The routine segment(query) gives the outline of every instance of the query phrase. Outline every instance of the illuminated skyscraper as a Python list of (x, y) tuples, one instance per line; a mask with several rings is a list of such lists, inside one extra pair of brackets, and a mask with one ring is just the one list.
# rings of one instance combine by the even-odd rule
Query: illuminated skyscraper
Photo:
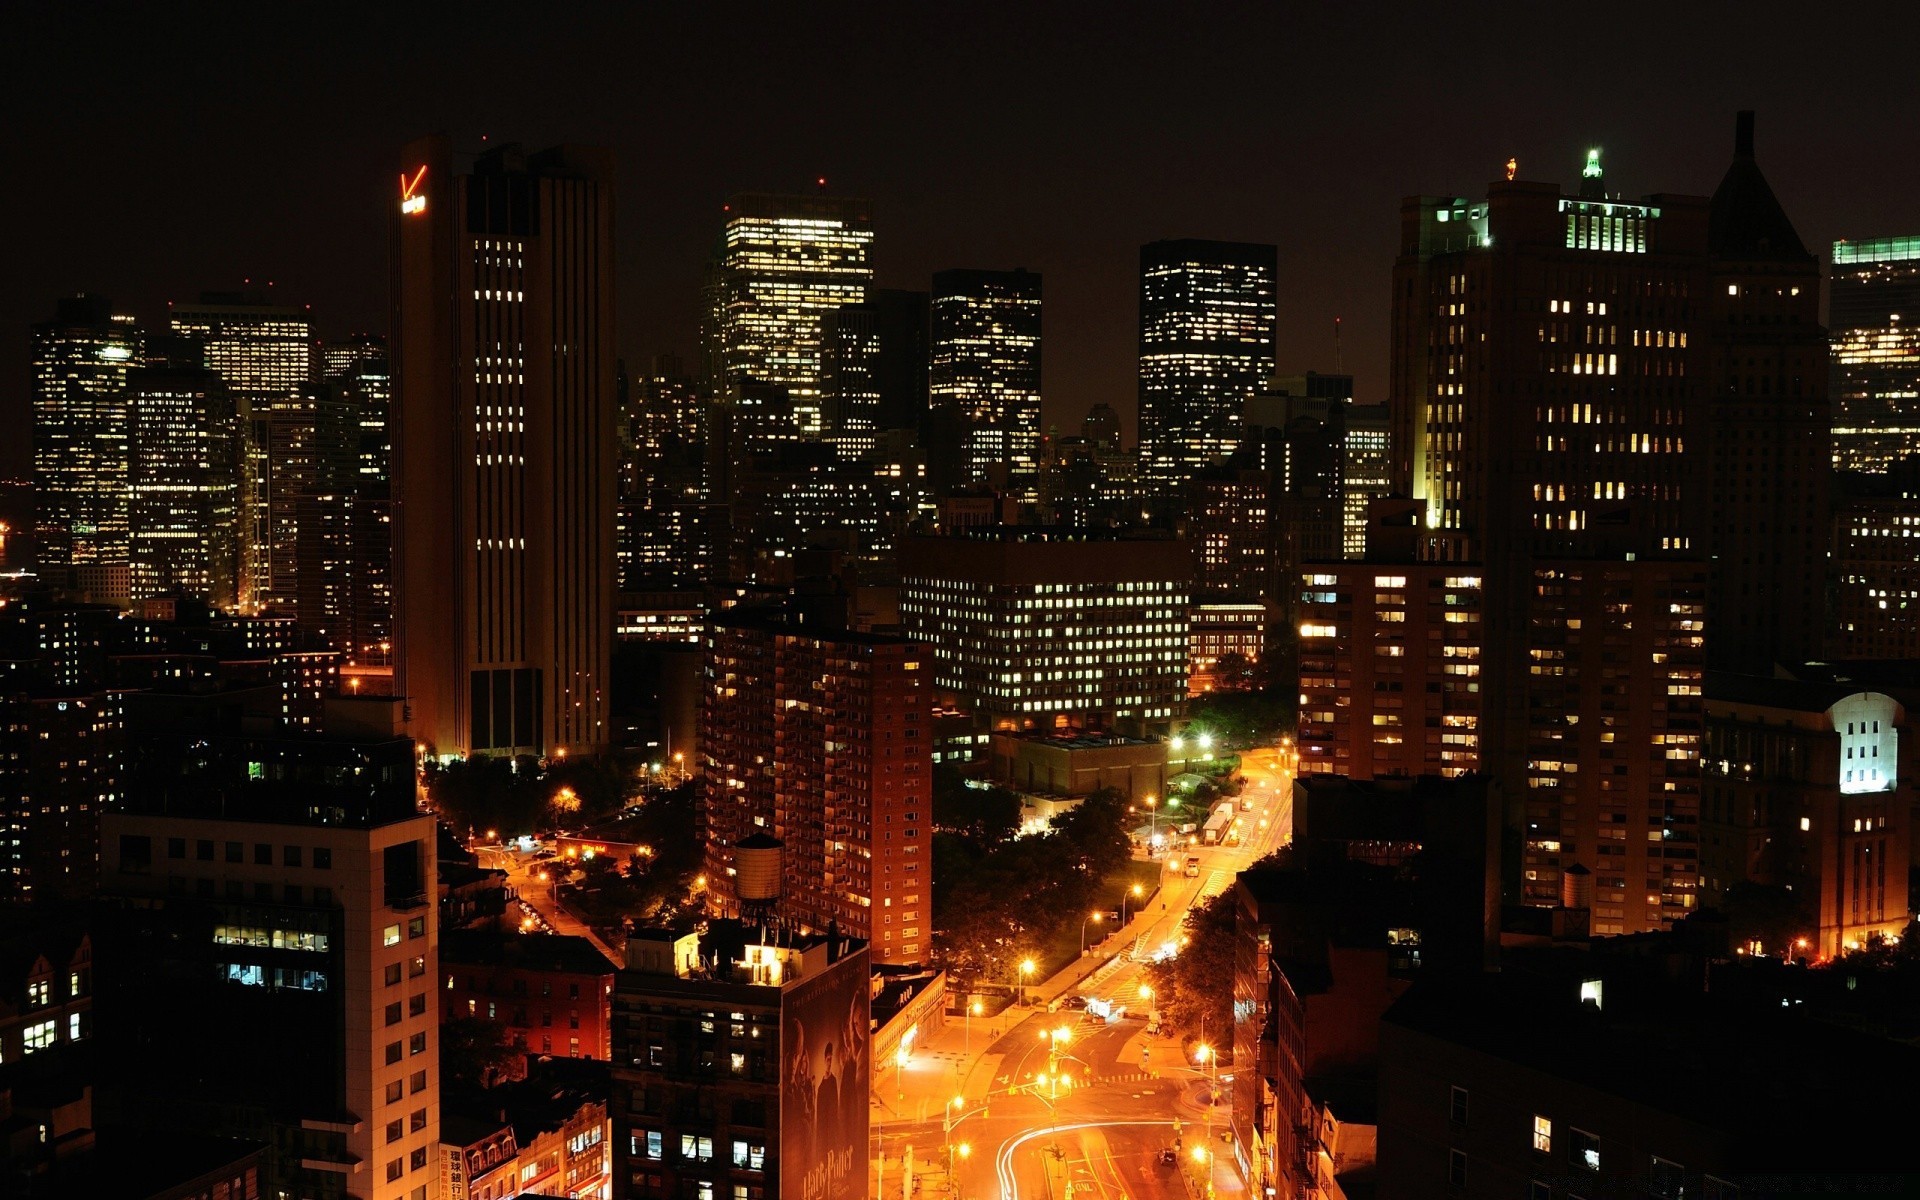
[(1039, 274), (1026, 271), (949, 270), (934, 275), (931, 302), (930, 408), (948, 415), (959, 432), (960, 477), (966, 484), (989, 478), (996, 468), (1005, 468), (1009, 488), (1030, 494), (1037, 482), (1041, 416), (1042, 280)]
[(1862, 241), (1837, 241), (1833, 247), (1830, 300), (1831, 394), (1834, 411), (1834, 466), (1844, 470), (1883, 472), (1901, 458), (1920, 454), (1920, 235)]
[(1139, 369), (1139, 434), (1141, 463), (1148, 475), (1164, 483), (1182, 479), (1230, 454), (1237, 445), (1244, 402), (1272, 377), (1275, 367), (1277, 249), (1273, 246), (1193, 240), (1150, 242), (1140, 252)]
[(482, 155), (468, 174), (455, 174), (447, 140), (429, 137), (406, 148), (396, 210), (393, 513), (397, 692), (406, 698), (411, 734), (435, 754), (595, 752), (605, 745), (613, 613), (616, 366), (613, 348), (613, 202), (610, 155), (596, 149), (562, 147), (528, 155), (509, 145)]
[(241, 566), (240, 470), (244, 441), (232, 395), (218, 375), (193, 363), (142, 367), (129, 373), (127, 411), (131, 600), (182, 592), (223, 609), (237, 603)]
[(844, 305), (826, 314), (823, 332), (823, 433), (842, 458), (856, 460), (871, 454), (877, 444), (881, 398), (880, 383), (881, 344), (879, 315), (870, 304)]
[(127, 516), (126, 375), (142, 359), (144, 338), (131, 317), (115, 316), (103, 297), (81, 296), (60, 301), (54, 319), (33, 328), (34, 423), (33, 438), (36, 503), (36, 541), (41, 572), (57, 583), (80, 582), (100, 601), (126, 601)]
[(867, 301), (873, 274), (869, 259), (873, 234), (868, 201), (819, 195), (797, 196), (742, 194), (730, 202), (709, 285), (708, 359), (722, 373), (715, 390), (730, 397), (748, 381), (783, 386), (792, 402), (792, 420), (800, 436), (819, 437), (825, 433), (825, 317), (840, 306)]
[[(274, 552), (274, 462), (272, 458), (270, 422), (276, 409), (301, 406), (300, 393), (312, 377), (313, 341), (310, 315), (305, 308), (271, 304), (255, 296), (204, 292), (199, 303), (171, 306), (170, 331), (198, 339), (204, 345), (206, 366), (222, 377), (234, 399), (247, 437), (242, 503), (248, 520), (243, 542), (248, 566), (240, 603), (258, 606), (294, 603), (291, 563), (281, 563), (283, 577), (276, 582)], [(290, 551), (291, 536), (283, 536), (283, 561)]]

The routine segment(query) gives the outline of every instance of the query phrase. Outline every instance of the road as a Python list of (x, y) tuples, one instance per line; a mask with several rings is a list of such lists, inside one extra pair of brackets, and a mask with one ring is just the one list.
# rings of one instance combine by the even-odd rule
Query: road
[[(1226, 1088), (1219, 1088), (1219, 1106), (1208, 1108), (1209, 1084), (1172, 1039), (1146, 1036), (1141, 988), (1145, 962), (1162, 944), (1177, 943), (1182, 918), (1195, 901), (1225, 891), (1244, 867), (1286, 843), (1291, 833), (1291, 773), (1272, 750), (1242, 756), (1251, 808), (1243, 816), (1241, 845), (1184, 848), (1170, 854), (1160, 894), (1103, 948), (1124, 950), (1116, 966), (1094, 976), (1091, 986), (1070, 986), (1074, 968), (1032, 989), (1048, 1000), (1072, 991), (1129, 1006), (1128, 1017), (1109, 1025), (1074, 1011), (1012, 1010), (998, 1018), (949, 1023), (896, 1072), (882, 1068), (876, 1081), (874, 1196), (887, 1200), (901, 1196), (908, 1147), (918, 1194), (998, 1200), (1183, 1200), (1204, 1190), (1211, 1169), (1216, 1196), (1244, 1194), (1227, 1143), (1207, 1139), (1227, 1127)], [(1183, 875), (1189, 853), (1201, 859), (1197, 878)], [(1176, 1162), (1162, 1163), (1162, 1152), (1177, 1148)], [(1065, 1029), (1064, 1041), (1045, 1036)], [(955, 1171), (947, 1174), (950, 1147)]]
[(475, 841), (469, 848), (476, 852), (480, 867), (507, 871), (509, 887), (516, 893), (516, 901), (533, 921), (531, 926), (522, 925), (528, 932), (541, 931), (588, 938), (612, 962), (621, 963), (625, 960), (589, 927), (555, 901), (549, 882), (542, 878), (545, 872), (533, 862), (533, 853), (516, 853), (508, 847)]

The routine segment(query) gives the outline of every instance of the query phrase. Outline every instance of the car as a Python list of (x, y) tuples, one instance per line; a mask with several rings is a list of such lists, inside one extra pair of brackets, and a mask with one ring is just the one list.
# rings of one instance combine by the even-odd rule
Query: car
[(1076, 994), (1065, 997), (1062, 1003), (1064, 1008), (1072, 1010), (1085, 1010), (1088, 1005), (1088, 997)]
[(1172, 1148), (1163, 1148), (1158, 1155), (1158, 1161), (1161, 1166), (1176, 1166), (1178, 1161), (1178, 1153)]

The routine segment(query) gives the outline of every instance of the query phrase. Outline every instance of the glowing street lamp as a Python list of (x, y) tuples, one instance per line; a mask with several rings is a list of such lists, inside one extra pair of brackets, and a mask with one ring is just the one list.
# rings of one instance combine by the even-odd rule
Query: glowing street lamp
[(1150, 832), (1149, 849), (1150, 857), (1157, 845), (1157, 809), (1158, 799), (1156, 795), (1151, 793), (1146, 796), (1145, 801), (1150, 813)]
[(1023, 1007), (1025, 1004), (1025, 991), (1027, 980), (1034, 972), (1036, 968), (1033, 958), (1026, 958), (1019, 964), (1020, 986), (1020, 1001)]
[(1135, 882), (1123, 897), (1121, 923), (1123, 927), (1127, 922), (1127, 907), (1129, 899), (1140, 899), (1144, 894), (1143, 884)]
[(972, 1017), (981, 1013), (983, 1007), (980, 1001), (974, 1000), (967, 1005), (964, 1021), (963, 1044), (963, 1061), (970, 1053), (970, 1025)]
[(1083, 957), (1086, 950), (1086, 932), (1088, 923), (1098, 923), (1103, 921), (1104, 916), (1103, 912), (1095, 911), (1082, 921), (1082, 936), (1080, 952)]

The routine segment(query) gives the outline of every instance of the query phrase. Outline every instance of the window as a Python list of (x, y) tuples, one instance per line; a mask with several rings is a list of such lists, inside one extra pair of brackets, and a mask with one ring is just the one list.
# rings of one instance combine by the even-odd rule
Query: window
[(385, 1009), (385, 1025), (398, 1024), (402, 1018), (402, 1004), (397, 1001), (387, 1005)]
[(385, 1062), (390, 1065), (401, 1061), (403, 1054), (403, 1043), (396, 1041), (387, 1045), (385, 1049)]
[(401, 964), (397, 963), (388, 964), (384, 969), (384, 981), (389, 986), (397, 985), (401, 982), (402, 972)]
[(225, 843), (224, 850), (224, 861), (231, 864), (239, 864), (244, 862), (244, 845), (239, 842), (230, 841)]
[(1469, 1094), (1467, 1089), (1454, 1085), (1451, 1089), (1450, 1104), (1450, 1119), (1454, 1124), (1463, 1125), (1468, 1124), (1469, 1102)]
[(424, 1031), (412, 1034), (409, 1040), (408, 1051), (409, 1055), (417, 1055), (425, 1052), (427, 1045), (427, 1035)]
[(1572, 1166), (1598, 1172), (1600, 1168), (1600, 1140), (1597, 1136), (1574, 1127), (1570, 1130), (1569, 1153), (1569, 1161)]
[(426, 960), (424, 956), (417, 956), (410, 960), (408, 973), (410, 977), (419, 977), (426, 974)]
[(210, 839), (199, 839), (196, 843), (196, 860), (212, 862), (214, 858), (214, 842)]
[(425, 993), (419, 993), (409, 998), (408, 1007), (409, 1015), (422, 1015), (426, 1012), (427, 1002), (427, 997)]
[(285, 845), (283, 849), (282, 865), (288, 867), (300, 867), (302, 863), (302, 848), (295, 845)]
[(713, 1139), (708, 1136), (699, 1136), (684, 1133), (681, 1137), (681, 1158), (706, 1162), (713, 1158)]
[(648, 1160), (659, 1161), (663, 1158), (663, 1135), (660, 1131), (650, 1130), (640, 1130), (633, 1134), (630, 1141), (630, 1150), (633, 1157), (643, 1157)]
[(397, 1102), (402, 1099), (403, 1085), (401, 1081), (396, 1080), (386, 1085), (385, 1094), (385, 1100), (389, 1103)]
[(30, 1054), (36, 1050), (48, 1048), (57, 1042), (57, 1021), (49, 1020), (25, 1027), (23, 1035), (24, 1052)]
[(1552, 1186), (1548, 1183), (1538, 1180), (1530, 1181), (1528, 1193), (1529, 1200), (1552, 1200)]
[(410, 1152), (409, 1165), (411, 1170), (423, 1169), (427, 1165), (428, 1151), (426, 1147), (419, 1147)]
[(386, 1167), (386, 1178), (389, 1183), (399, 1180), (404, 1172), (404, 1159), (396, 1158), (388, 1163)]
[(400, 941), (400, 925), (396, 923), (385, 927), (383, 931), (383, 946), (396, 946)]
[(317, 847), (313, 849), (312, 864), (315, 869), (331, 869), (331, 847)]
[(426, 1128), (428, 1116), (426, 1108), (420, 1108), (409, 1115), (409, 1129), (416, 1132)]
[(172, 859), (184, 859), (186, 855), (186, 842), (184, 838), (168, 838), (168, 857)]
[(1550, 1153), (1552, 1148), (1552, 1122), (1544, 1116), (1536, 1115), (1533, 1119), (1533, 1133), (1532, 1142), (1534, 1150), (1543, 1153)]
[(271, 844), (254, 844), (254, 865), (272, 865), (273, 857)]
[(758, 1171), (764, 1168), (765, 1148), (763, 1144), (757, 1144), (735, 1139), (732, 1143), (732, 1163), (733, 1167)]
[(409, 1077), (409, 1093), (416, 1094), (425, 1090), (427, 1083), (427, 1072), (423, 1069), (413, 1073)]
[(411, 919), (408, 923), (408, 938), (419, 938), (425, 936), (425, 916), (418, 916)]
[(400, 1140), (404, 1135), (404, 1122), (400, 1119), (396, 1119), (387, 1123), (385, 1130), (385, 1142), (389, 1144)]
[(1448, 1159), (1448, 1184), (1453, 1187), (1465, 1187), (1467, 1182), (1467, 1158), (1463, 1151), (1450, 1149)]

